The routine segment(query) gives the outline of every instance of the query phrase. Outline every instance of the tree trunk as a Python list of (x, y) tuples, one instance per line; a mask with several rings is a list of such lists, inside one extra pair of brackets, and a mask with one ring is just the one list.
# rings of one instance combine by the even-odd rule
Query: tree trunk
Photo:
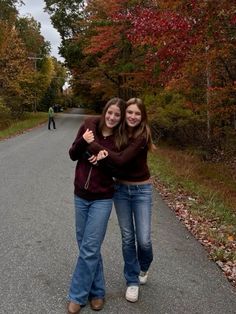
[(207, 64), (206, 69), (206, 86), (207, 84), (206, 96), (207, 116), (207, 139), (210, 140), (211, 134), (211, 129), (210, 112), (210, 89), (211, 85), (210, 76), (210, 66), (208, 58), (208, 54), (209, 46), (206, 46), (205, 51), (206, 49), (206, 60)]

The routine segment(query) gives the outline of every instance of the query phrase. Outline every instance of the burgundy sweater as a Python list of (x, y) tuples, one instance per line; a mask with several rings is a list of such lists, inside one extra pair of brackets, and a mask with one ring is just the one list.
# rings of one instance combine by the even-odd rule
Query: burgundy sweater
[[(114, 182), (111, 173), (107, 170), (95, 165), (92, 165), (88, 160), (86, 153), (88, 146), (87, 142), (82, 137), (86, 129), (84, 123), (80, 128), (77, 135), (75, 140), (72, 145), (69, 151), (70, 158), (74, 161), (77, 161), (75, 172), (74, 187), (74, 193), (78, 196), (87, 200), (108, 199), (113, 197), (114, 191)], [(98, 132), (96, 127), (95, 129), (97, 142), (101, 145), (106, 149), (116, 150), (113, 135), (109, 136), (105, 138)]]
[[(113, 176), (120, 180), (138, 182), (144, 181), (150, 178), (150, 174), (149, 169), (147, 164), (147, 160), (148, 148), (146, 139), (142, 135), (138, 138), (134, 139), (130, 139), (129, 144), (125, 149), (119, 152), (115, 152), (114, 150), (105, 147), (99, 143), (95, 136), (95, 141), (89, 144), (88, 150), (92, 153), (96, 155), (100, 150), (105, 149), (108, 151), (108, 155), (102, 162), (103, 170), (106, 166), (114, 171), (112, 171)], [(95, 126), (99, 118), (95, 118), (91, 119), (87, 119), (85, 123), (86, 127), (94, 131), (95, 130)]]

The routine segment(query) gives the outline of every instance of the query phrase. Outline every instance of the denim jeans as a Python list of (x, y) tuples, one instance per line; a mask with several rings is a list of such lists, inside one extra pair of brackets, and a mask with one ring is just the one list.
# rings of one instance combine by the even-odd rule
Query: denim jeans
[[(151, 225), (152, 191), (152, 185), (150, 184), (131, 185), (121, 184), (116, 184), (116, 191), (114, 197), (114, 202), (122, 237), (122, 247), (124, 262), (124, 275), (126, 280), (127, 286), (134, 285), (139, 285), (139, 278), (138, 278), (140, 271), (147, 271), (153, 259), (153, 255), (151, 239)], [(135, 247), (137, 242), (137, 248)]]
[(101, 253), (101, 246), (104, 239), (112, 207), (112, 199), (108, 199), (89, 201), (76, 196), (75, 197), (75, 210), (76, 232), (76, 236), (79, 248), (79, 254), (74, 272), (72, 278), (71, 285), (69, 291), (68, 299), (73, 302), (78, 304), (85, 305), (88, 299), (95, 298), (104, 298), (105, 294), (105, 283), (103, 269), (103, 265)]

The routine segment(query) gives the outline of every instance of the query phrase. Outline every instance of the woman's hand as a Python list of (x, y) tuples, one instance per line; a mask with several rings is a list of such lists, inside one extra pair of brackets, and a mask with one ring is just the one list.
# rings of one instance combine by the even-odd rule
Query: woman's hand
[(94, 136), (93, 132), (88, 129), (87, 128), (83, 135), (84, 140), (89, 144), (93, 142), (94, 140)]
[(108, 156), (108, 152), (106, 150), (102, 150), (98, 152), (100, 153), (97, 154), (97, 161), (101, 160), (107, 157)]
[(88, 158), (88, 161), (94, 165), (98, 164), (97, 163), (97, 156), (93, 155), (92, 156)]

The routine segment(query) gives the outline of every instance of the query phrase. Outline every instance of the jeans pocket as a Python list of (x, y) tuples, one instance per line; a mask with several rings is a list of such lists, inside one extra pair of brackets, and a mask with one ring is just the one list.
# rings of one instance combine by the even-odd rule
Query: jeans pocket
[(145, 184), (141, 185), (137, 185), (138, 189), (139, 192), (145, 194), (152, 194), (152, 185), (150, 184)]

